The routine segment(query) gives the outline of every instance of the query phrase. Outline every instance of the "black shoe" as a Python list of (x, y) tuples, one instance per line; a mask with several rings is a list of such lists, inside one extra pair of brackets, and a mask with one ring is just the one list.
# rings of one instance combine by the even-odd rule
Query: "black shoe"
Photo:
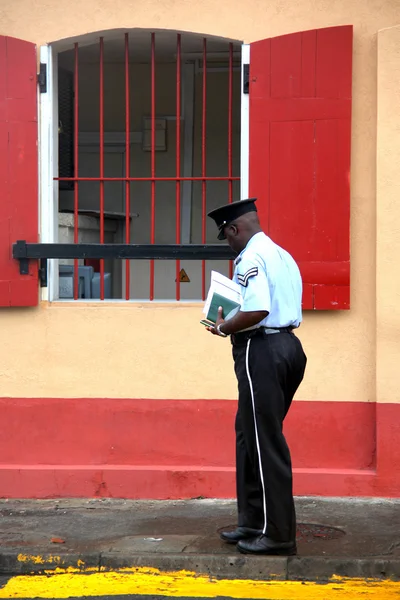
[(252, 554), (275, 555), (289, 556), (297, 554), (296, 542), (277, 542), (272, 540), (265, 535), (260, 535), (254, 539), (248, 540), (243, 539), (238, 543), (237, 548), (241, 553)]
[(235, 544), (241, 540), (248, 540), (254, 538), (258, 536), (262, 533), (262, 530), (255, 529), (244, 527), (239, 527), (233, 531), (228, 531), (220, 533), (220, 537), (225, 543)]

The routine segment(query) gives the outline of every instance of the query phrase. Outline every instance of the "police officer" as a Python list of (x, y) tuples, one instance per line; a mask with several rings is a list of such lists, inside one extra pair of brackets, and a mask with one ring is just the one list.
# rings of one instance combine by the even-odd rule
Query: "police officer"
[(290, 254), (271, 240), (261, 229), (255, 203), (256, 199), (252, 198), (225, 205), (212, 211), (208, 214), (215, 222), (219, 230), (218, 240), (226, 239), (237, 255), (233, 280), (241, 286), (242, 302), (240, 311), (228, 321), (224, 321), (221, 308), (215, 327), (207, 328), (212, 334), (224, 337), (231, 336), (235, 371), (238, 382), (239, 398), (235, 425), (236, 435), (236, 470), (238, 526), (234, 531), (224, 532), (220, 536), (226, 543), (236, 543), (240, 552), (253, 554), (296, 555), (296, 518), (293, 498), (291, 457), (282, 429), (284, 420), (296, 391), (303, 378), (307, 360), (300, 341), (293, 332), (301, 323), (302, 280), (298, 267)]

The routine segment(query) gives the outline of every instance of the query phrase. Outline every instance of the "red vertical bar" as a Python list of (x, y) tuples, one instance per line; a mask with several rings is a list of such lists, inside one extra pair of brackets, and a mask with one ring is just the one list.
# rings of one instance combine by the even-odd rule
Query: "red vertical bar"
[[(176, 175), (179, 179), (181, 168), (181, 153), (180, 142), (181, 130), (180, 126), (181, 108), (181, 35), (177, 33), (177, 56), (176, 79)], [(180, 222), (181, 218), (180, 201), (181, 192), (180, 181), (178, 178), (176, 184), (176, 244), (180, 244), (181, 231)], [(176, 300), (180, 301), (180, 260), (176, 260)]]
[[(207, 41), (205, 37), (203, 40), (203, 84), (202, 107), (202, 244), (206, 244), (206, 179), (205, 181), (206, 173), (206, 95), (207, 91), (206, 86), (207, 73), (206, 69), (207, 55)], [(202, 299), (205, 300), (206, 294), (205, 269), (206, 267), (205, 259), (202, 262)]]
[[(129, 34), (125, 32), (125, 114), (126, 143), (125, 160), (125, 176), (129, 178), (130, 176), (130, 99), (129, 66)], [(126, 201), (125, 208), (126, 212), (125, 219), (125, 243), (130, 244), (130, 181), (125, 181), (125, 195)], [(125, 266), (125, 292), (126, 300), (130, 300), (130, 261), (126, 259)]]
[[(74, 70), (74, 85), (75, 89), (74, 110), (74, 169), (75, 177), (78, 177), (79, 141), (79, 67), (78, 43), (74, 43), (74, 48), (75, 61)], [(78, 243), (78, 225), (79, 213), (78, 209), (79, 203), (79, 193), (78, 189), (79, 183), (75, 179), (74, 184), (74, 243)], [(78, 300), (78, 287), (79, 283), (78, 274), (78, 259), (74, 259), (74, 299)]]
[[(104, 244), (104, 41), (102, 37), (100, 39), (100, 88), (99, 92), (100, 98), (100, 243)], [(104, 301), (104, 259), (100, 259), (100, 299)]]
[[(151, 38), (151, 178), (152, 176), (151, 185), (151, 244), (155, 244), (155, 166), (155, 33), (151, 33)], [(150, 260), (150, 300), (154, 300), (154, 260)]]
[[(229, 43), (229, 68), (228, 91), (228, 178), (229, 176), (228, 185), (228, 202), (231, 203), (233, 199), (233, 185), (232, 174), (233, 170), (232, 157), (232, 115), (233, 93), (233, 44)], [(233, 275), (233, 262), (229, 261), (229, 272), (231, 279)]]

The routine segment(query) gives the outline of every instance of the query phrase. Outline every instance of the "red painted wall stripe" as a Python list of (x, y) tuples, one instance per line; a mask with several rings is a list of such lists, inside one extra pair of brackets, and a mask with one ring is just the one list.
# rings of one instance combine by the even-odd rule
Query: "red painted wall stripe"
[[(98, 399), (2, 399), (0, 403), (2, 417), (0, 425), (0, 445), (2, 460), (0, 467), (0, 497), (69, 497), (106, 496), (136, 498), (188, 498), (201, 495), (208, 497), (235, 497), (234, 441), (233, 426), (236, 401), (185, 401)], [(286, 429), (294, 461), (294, 491), (299, 495), (346, 496), (379, 496), (400, 497), (400, 404), (382, 404), (330, 402), (294, 402)]]
[[(0, 466), (0, 497), (17, 498), (106, 497), (140, 499), (173, 499), (202, 497), (215, 498), (235, 498), (235, 472), (233, 468), (169, 467), (136, 467), (122, 466), (105, 467), (85, 466), (80, 468), (71, 466), (59, 467), (34, 466), (27, 468), (22, 465), (11, 469)], [(294, 471), (294, 491), (296, 495), (349, 496), (383, 496), (387, 488), (379, 486), (379, 480), (373, 471), (342, 470), (330, 471), (324, 470), (304, 470), (300, 472)], [(396, 494), (400, 496), (400, 486), (398, 485)]]
[[(4, 399), (0, 400), (0, 455), (2, 464), (107, 465), (193, 465), (208, 467), (234, 467), (235, 461), (234, 422), (237, 402), (232, 400), (197, 400), (97, 399)], [(366, 469), (374, 466), (375, 446), (375, 405), (369, 403), (295, 402), (290, 410), (285, 429), (295, 468), (325, 468)]]

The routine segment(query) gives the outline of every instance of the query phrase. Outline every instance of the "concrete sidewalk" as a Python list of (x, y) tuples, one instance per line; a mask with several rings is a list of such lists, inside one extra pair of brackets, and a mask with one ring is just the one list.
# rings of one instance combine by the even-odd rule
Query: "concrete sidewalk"
[(255, 579), (327, 580), (334, 575), (345, 577), (367, 577), (400, 579), (400, 500), (298, 498), (296, 502), (298, 522), (298, 557), (256, 557), (239, 554), (235, 548), (220, 541), (218, 532), (236, 525), (236, 506), (234, 501), (200, 499), (185, 501), (136, 501), (105, 499), (81, 500), (0, 500), (0, 575), (36, 573), (74, 566), (84, 572), (88, 570), (115, 570), (133, 566), (152, 567), (165, 571), (187, 570), (219, 577)]

